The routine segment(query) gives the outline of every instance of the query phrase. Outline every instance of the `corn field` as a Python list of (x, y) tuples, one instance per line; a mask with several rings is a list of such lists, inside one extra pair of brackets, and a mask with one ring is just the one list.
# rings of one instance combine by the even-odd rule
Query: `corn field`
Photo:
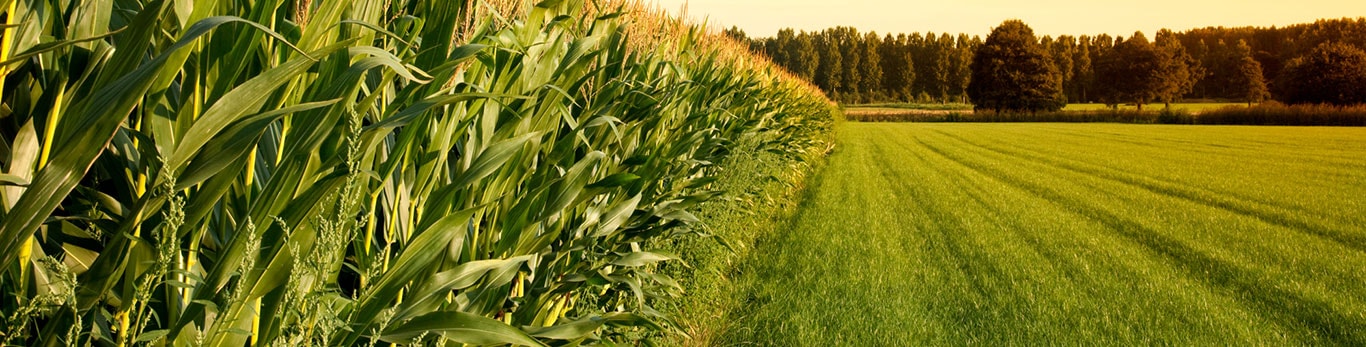
[(630, 2), (566, 0), (522, 1), (288, 0), (0, 0), (5, 16), (0, 53), (0, 272), (0, 345), (86, 346), (401, 345), (573, 345), (629, 342), (643, 331), (676, 331), (671, 319), (649, 305), (681, 294), (679, 283), (652, 270), (677, 256), (651, 250), (658, 240), (706, 236), (705, 223), (689, 212), (721, 194), (709, 186), (730, 152), (766, 150), (792, 155), (826, 148), (836, 111), (822, 93), (706, 29)]

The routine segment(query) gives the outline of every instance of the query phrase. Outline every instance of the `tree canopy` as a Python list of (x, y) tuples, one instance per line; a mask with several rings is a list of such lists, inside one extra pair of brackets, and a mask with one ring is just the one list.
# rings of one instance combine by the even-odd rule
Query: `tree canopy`
[(1339, 105), (1366, 103), (1366, 52), (1350, 45), (1339, 43), (1323, 43), (1304, 56), (1292, 60), (1285, 66), (1283, 74), (1276, 84), (1281, 91), (1281, 100), (1287, 103), (1323, 103)]
[[(1150, 102), (1188, 99), (1256, 102), (1270, 97), (1288, 101), (1292, 83), (1270, 82), (1293, 79), (1282, 74), (1292, 59), (1305, 56), (1319, 44), (1333, 42), (1366, 49), (1366, 18), (1325, 20), (1283, 27), (1209, 27), (1179, 32), (1163, 29), (1147, 44), (1151, 49), (1131, 50), (1138, 42), (1130, 42), (1128, 48), (1119, 46), (1129, 40), (1104, 34), (1094, 35), (1043, 37), (1035, 41), (1058, 72), (1066, 102), (1136, 103), (1139, 97)], [(874, 102), (940, 102), (957, 101), (973, 103), (967, 90), (972, 81), (974, 54), (985, 44), (981, 37), (943, 33), (913, 33), (873, 36), (852, 27), (837, 27), (813, 32), (786, 29), (769, 38), (748, 38), (742, 30), (732, 28), (725, 31), (727, 36), (746, 43), (755, 51), (766, 55), (795, 75), (810, 80), (837, 101), (847, 103)], [(1129, 65), (1146, 64), (1162, 71), (1146, 84), (1151, 90), (1127, 93), (1120, 99), (1111, 89), (1125, 84), (1111, 76), (1102, 77), (1099, 70), (1121, 68), (1115, 64)], [(1137, 82), (1128, 85), (1145, 85)]]
[(1006, 111), (1056, 111), (1064, 107), (1066, 102), (1062, 90), (1062, 76), (1035, 36), (1031, 28), (1020, 20), (1007, 20), (993, 30), (982, 46), (977, 49), (971, 65), (972, 76), (967, 91), (977, 110)]

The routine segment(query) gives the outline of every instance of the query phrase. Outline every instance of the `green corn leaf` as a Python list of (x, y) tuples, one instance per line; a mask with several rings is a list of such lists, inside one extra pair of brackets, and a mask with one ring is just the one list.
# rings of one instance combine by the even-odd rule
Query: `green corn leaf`
[(30, 183), (28, 180), (20, 176), (8, 174), (0, 174), (0, 186), (26, 186)]
[(384, 332), (382, 339), (389, 342), (405, 342), (415, 337), (425, 334), (436, 334), (454, 342), (478, 345), (487, 345), (504, 344), (522, 346), (546, 346), (520, 330), (493, 319), (458, 311), (439, 311), (420, 316), (402, 324), (392, 327)]
[(120, 33), (122, 29), (98, 35), (79, 39), (47, 42), (36, 45), (29, 48), (23, 52), (19, 53), (0, 63), (0, 66), (7, 66), (18, 63), (39, 55), (57, 50), (70, 46), (83, 43), (102, 40)]
[(306, 111), (332, 105), (341, 99), (335, 99), (324, 101), (300, 104), (270, 111), (247, 117), (241, 119), (206, 143), (202, 149), (177, 180), (177, 189), (185, 189), (203, 182), (213, 175), (227, 167), (238, 158), (242, 158), (249, 152), (255, 149), (255, 143), (267, 126), (285, 116), (293, 113)]
[(465, 172), (454, 181), (456, 187), (466, 187), (473, 184), (477, 181), (486, 177), (502, 166), (529, 143), (543, 135), (539, 131), (495, 143), (479, 155)]
[(458, 254), (449, 254), (450, 245), (463, 242), (470, 218), (482, 208), (476, 207), (451, 214), (444, 217), (430, 227), (417, 234), (395, 261), (389, 271), (358, 299), (355, 308), (350, 314), (350, 326), (354, 332), (334, 339), (333, 343), (351, 345), (359, 338), (359, 333), (368, 332), (384, 308), (392, 305), (392, 301), (398, 296), (399, 291), (420, 275), (433, 263), (440, 259), (458, 258)]
[(639, 180), (641, 176), (629, 173), (616, 173), (602, 179), (587, 186), (586, 188), (598, 189), (619, 187), (635, 181)]
[(593, 315), (570, 322), (549, 327), (528, 329), (528, 333), (532, 336), (546, 339), (570, 341), (582, 339), (591, 335), (604, 325), (622, 325), (637, 326), (654, 324), (647, 319), (635, 314), (627, 313), (612, 313), (605, 315)]
[(640, 251), (642, 252), (633, 252), (623, 256), (611, 262), (611, 264), (629, 267), (636, 267), (643, 266), (663, 261), (677, 259), (677, 257), (658, 253)]
[[(271, 91), (288, 82), (296, 76), (307, 71), (316, 61), (306, 56), (292, 60), (264, 72), (241, 85), (222, 97), (201, 116), (190, 128), (168, 159), (167, 165), (173, 172), (178, 171), (213, 138), (231, 124), (252, 113), (263, 105), (271, 94), (265, 91)], [(336, 44), (312, 53), (315, 55), (324, 56), (343, 48), (343, 44)]]
[[(405, 319), (413, 316), (414, 308), (420, 307), (424, 303), (434, 299), (444, 298), (451, 291), (464, 289), (469, 287), (492, 272), (506, 272), (510, 269), (515, 269), (533, 258), (531, 256), (522, 256), (506, 259), (497, 259), (473, 261), (461, 264), (450, 270), (440, 272), (432, 276), (422, 288), (414, 291), (414, 295), (405, 303), (406, 309), (397, 315), (397, 319)], [(490, 285), (502, 285), (495, 282)]]

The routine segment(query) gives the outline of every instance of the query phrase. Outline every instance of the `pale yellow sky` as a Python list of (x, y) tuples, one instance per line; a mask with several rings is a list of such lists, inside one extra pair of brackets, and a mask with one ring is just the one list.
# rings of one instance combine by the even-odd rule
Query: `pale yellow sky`
[(1284, 1), (1257, 0), (1243, 1), (1163, 0), (1141, 1), (1028, 0), (908, 1), (868, 0), (646, 0), (676, 14), (687, 2), (690, 17), (726, 27), (739, 26), (751, 36), (772, 36), (781, 28), (791, 27), (800, 30), (815, 31), (836, 26), (852, 26), (864, 31), (874, 30), (879, 33), (942, 32), (983, 35), (1004, 20), (1013, 18), (1025, 21), (1040, 35), (1073, 35), (1107, 33), (1127, 36), (1138, 29), (1150, 35), (1158, 29), (1167, 28), (1179, 31), (1205, 26), (1279, 26), (1309, 22), (1321, 18), (1366, 17), (1366, 0), (1306, 0)]

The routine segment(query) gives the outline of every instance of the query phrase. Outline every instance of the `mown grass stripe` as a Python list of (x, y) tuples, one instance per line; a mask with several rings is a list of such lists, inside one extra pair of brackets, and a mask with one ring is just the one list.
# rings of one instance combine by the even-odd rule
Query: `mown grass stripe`
[[(752, 305), (729, 341), (764, 345), (879, 344), (1281, 344), (1360, 344), (1366, 295), (1360, 286), (1366, 254), (1338, 242), (1303, 232), (1302, 226), (1269, 223), (1258, 213), (1296, 211), (1267, 196), (1300, 197), (1285, 190), (1334, 190), (1331, 194), (1361, 194), (1361, 188), (1301, 177), (1298, 184), (1275, 184), (1254, 195), (1223, 194), (1230, 188), (1280, 179), (1232, 173), (1233, 180), (1199, 194), (1258, 207), (1239, 212), (1129, 182), (1134, 180), (1178, 190), (1200, 189), (1207, 178), (1182, 167), (1201, 154), (1185, 154), (1179, 142), (1149, 146), (1150, 141), (1109, 141), (1110, 136), (1214, 142), (1257, 134), (1276, 134), (1279, 145), (1262, 144), (1268, 153), (1348, 153), (1366, 143), (1338, 142), (1353, 132), (1304, 128), (1189, 127), (1051, 124), (849, 124), (841, 131), (841, 144), (798, 216), (784, 233), (760, 245), (748, 271)], [(1312, 160), (1286, 162), (1263, 171), (1351, 170)], [(1353, 216), (1325, 213), (1312, 215), (1353, 234)], [(1213, 157), (1209, 160), (1247, 156), (1248, 166), (1274, 160), (1229, 148), (1235, 155)], [(1360, 204), (1358, 196), (1333, 206)], [(1316, 138), (1332, 139), (1333, 145), (1314, 143)], [(841, 319), (852, 312), (865, 320)]]

